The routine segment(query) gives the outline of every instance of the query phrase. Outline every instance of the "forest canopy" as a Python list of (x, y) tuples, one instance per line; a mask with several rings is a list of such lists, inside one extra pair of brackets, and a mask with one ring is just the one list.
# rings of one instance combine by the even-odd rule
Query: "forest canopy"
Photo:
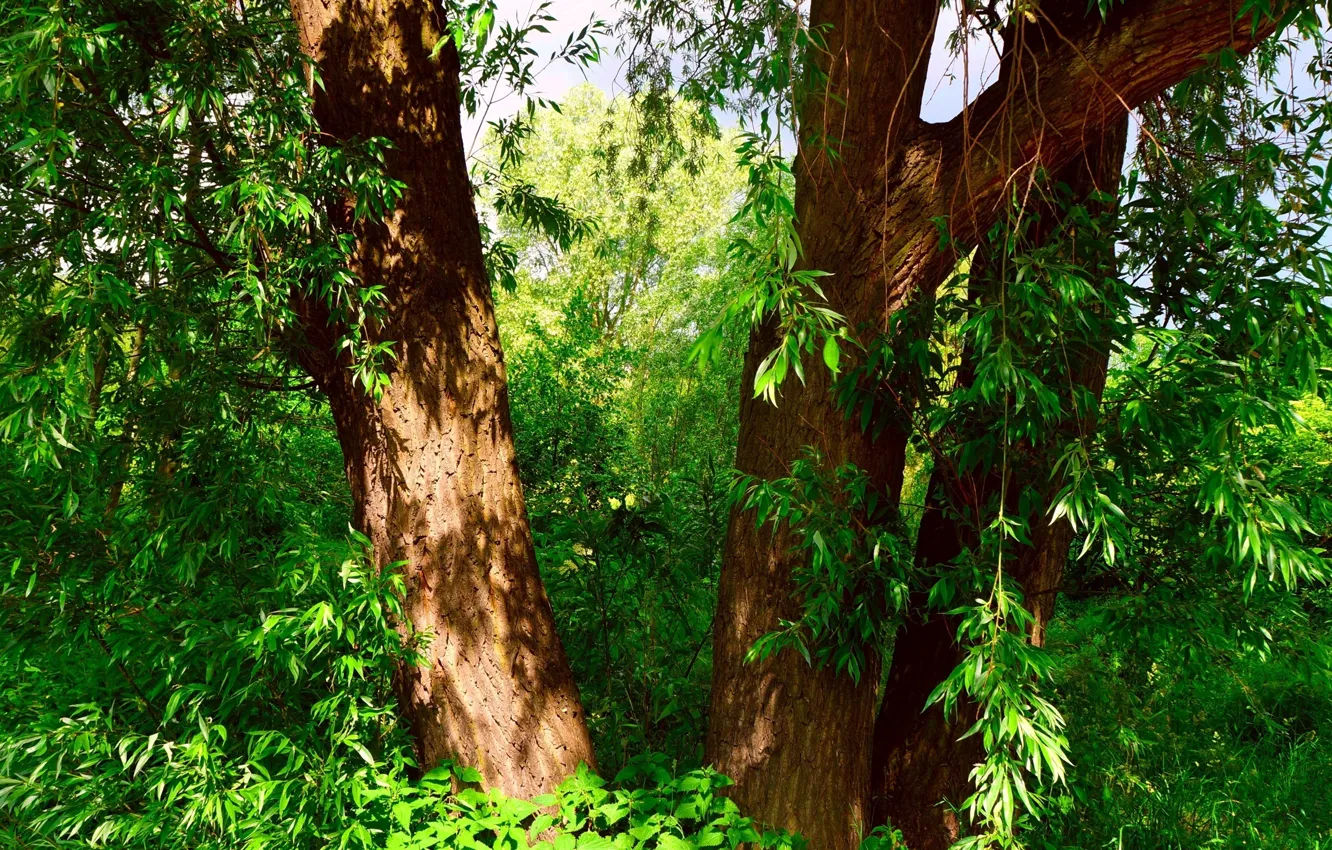
[[(1324, 848), (1332, 844), (1332, 407), (1332, 209), (1332, 49), (1326, 3), (1204, 0), (956, 0), (626, 0), (597, 14), (554, 0), (518, 12), (489, 0), (0, 0), (0, 848), (219, 850), (858, 848)], [(962, 77), (953, 118), (927, 120), (946, 62)], [(556, 70), (596, 80), (547, 95)]]

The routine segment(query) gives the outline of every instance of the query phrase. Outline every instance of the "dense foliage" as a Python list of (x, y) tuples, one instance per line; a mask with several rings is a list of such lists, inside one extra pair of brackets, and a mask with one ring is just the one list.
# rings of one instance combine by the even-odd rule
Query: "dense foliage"
[(685, 138), (692, 160), (660, 154), (650, 163), (639, 156), (634, 110), (587, 85), (572, 90), (558, 111), (538, 112), (516, 176), (543, 194), (556, 195), (578, 216), (596, 224), (592, 234), (561, 254), (545, 238), (524, 229), (505, 230), (523, 260), (514, 294), (501, 297), (498, 309), (510, 371), (519, 456), (545, 580), (560, 617), (557, 623), (577, 674), (603, 769), (613, 774), (630, 755), (666, 751), (689, 765), (701, 764), (710, 664), (710, 631), (735, 440), (740, 336), (731, 327), (722, 361), (704, 376), (686, 360), (698, 328), (716, 320), (737, 275), (726, 254), (738, 226), (730, 221), (744, 186), (730, 140), (700, 135)]
[[(1314, 38), (1312, 58), (1274, 48), (1244, 63), (1217, 65), (1140, 111), (1143, 130), (1120, 197), (1075, 198), (1047, 181), (974, 246), (939, 235), (958, 261), (951, 283), (894, 319), (896, 337), (849, 326), (824, 303), (818, 270), (804, 268), (794, 234), (791, 167), (779, 146), (793, 107), (761, 107), (817, 38), (773, 6), (707, 28), (705, 7), (666, 22), (696, 39), (686, 78), (665, 83), (655, 49), (634, 69), (643, 90), (617, 99), (582, 85), (557, 105), (529, 97), (516, 117), (494, 121), (471, 158), (507, 364), (517, 451), (541, 572), (586, 710), (600, 763), (536, 801), (504, 797), (467, 765), (419, 765), (398, 714), (393, 671), (429, 638), (402, 628), (400, 573), (378, 569), (354, 521), (337, 431), (326, 402), (303, 377), (291, 330), (304, 297), (342, 319), (350, 366), (367, 394), (384, 389), (392, 347), (363, 343), (382, 296), (342, 267), (351, 242), (330, 223), (331, 198), (352, 199), (353, 217), (382, 218), (402, 189), (383, 175), (381, 141), (323, 147), (311, 115), (308, 76), (283, 3), (0, 1), (0, 848), (663, 848), (799, 846), (801, 839), (754, 823), (722, 792), (731, 782), (704, 764), (717, 585), (728, 521), (787, 524), (808, 565), (794, 575), (800, 614), (753, 646), (754, 659), (789, 651), (858, 681), (891, 646), (910, 610), (954, 617), (962, 661), (933, 696), (951, 710), (978, 705), (970, 732), (985, 740), (968, 809), (981, 839), (1048, 847), (1326, 847), (1332, 840), (1332, 608), (1324, 546), (1332, 536), (1332, 416), (1325, 404), (1329, 333), (1327, 42)], [(906, 427), (913, 458), (902, 493), (884, 499), (862, 470), (805, 453), (776, 481), (733, 476), (741, 394), (773, 401), (811, 369), (831, 370), (839, 406), (868, 433)], [(555, 20), (544, 5), (521, 25), (496, 25), (493, 5), (454, 9), (466, 109), (476, 115), (497, 82), (523, 95), (534, 73), (523, 40)], [(1032, 517), (1067, 518), (1076, 535), (1044, 648), (1027, 639), (1032, 617), (1003, 563), (1034, 535)], [(945, 564), (912, 561), (924, 503), (954, 516), (967, 545)], [(1094, 348), (1110, 356), (1104, 395), (1068, 381), (1068, 352)], [(765, 321), (775, 330), (754, 384), (741, 386), (745, 338)], [(973, 505), (929, 484), (946, 467), (961, 480), (1002, 480)], [(572, 35), (554, 60), (590, 63), (600, 23)], [(745, 126), (723, 134), (700, 106), (736, 108)], [(865, 847), (901, 846), (887, 825), (865, 838)], [(1283, 88), (1280, 74), (1295, 68), (1304, 87)]]

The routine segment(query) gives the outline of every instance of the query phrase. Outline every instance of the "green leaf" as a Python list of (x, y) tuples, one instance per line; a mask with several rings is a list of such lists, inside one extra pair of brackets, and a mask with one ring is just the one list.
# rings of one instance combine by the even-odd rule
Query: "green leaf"
[(823, 348), (823, 358), (824, 362), (830, 371), (834, 374), (839, 374), (840, 352), (837, 339), (834, 335), (828, 335), (825, 340)]

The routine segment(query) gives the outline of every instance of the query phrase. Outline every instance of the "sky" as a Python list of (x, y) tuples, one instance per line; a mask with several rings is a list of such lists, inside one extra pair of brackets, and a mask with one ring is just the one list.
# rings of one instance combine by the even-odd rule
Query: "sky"
[[(562, 45), (570, 33), (578, 30), (594, 16), (612, 24), (620, 17), (614, 0), (553, 0), (550, 11), (558, 20), (550, 26), (551, 34), (535, 36), (529, 43), (542, 59), (536, 65), (541, 68), (533, 94), (559, 101), (572, 88), (586, 81), (612, 94), (624, 92), (622, 68), (626, 51), (617, 38), (602, 39), (603, 59), (600, 64), (586, 70), (564, 62), (545, 64), (545, 59)], [(945, 20), (938, 28), (931, 55), (923, 117), (927, 121), (946, 121), (962, 110), (964, 92), (972, 100), (997, 73), (998, 57), (988, 41), (973, 38), (965, 65), (967, 81), (964, 86), (964, 60), (950, 55), (945, 43), (950, 29)], [(525, 18), (537, 8), (539, 0), (498, 0), (498, 19), (511, 22)], [(493, 120), (510, 115), (521, 105), (515, 97), (494, 103), (484, 120)], [(485, 121), (479, 116), (463, 119), (464, 137), (470, 148)]]
[[(586, 81), (613, 95), (625, 92), (623, 70), (627, 49), (614, 35), (602, 39), (603, 59), (599, 64), (586, 69), (564, 62), (547, 62), (548, 57), (565, 43), (565, 39), (595, 17), (612, 25), (620, 18), (615, 0), (550, 0), (550, 12), (556, 19), (549, 34), (539, 34), (528, 43), (539, 54), (537, 84), (532, 94), (558, 101), (563, 99), (570, 89)], [(967, 100), (973, 100), (997, 75), (999, 56), (990, 40), (973, 35), (965, 58), (950, 53), (946, 42), (953, 28), (946, 19), (941, 19), (932, 48), (922, 117), (929, 122), (944, 122), (958, 115)], [(509, 96), (493, 104), (485, 115), (463, 116), (464, 139), (470, 151), (474, 150), (487, 120), (510, 116), (521, 106), (519, 98)], [(537, 9), (541, 0), (497, 0), (499, 20), (513, 22), (523, 19)], [(1312, 55), (1309, 43), (1300, 44), (1292, 63), (1294, 90), (1306, 95), (1314, 94), (1314, 85), (1301, 70)], [(1127, 164), (1131, 162), (1138, 138), (1136, 116), (1131, 116)], [(940, 15), (955, 14), (952, 3)], [(726, 114), (717, 117), (726, 125)]]

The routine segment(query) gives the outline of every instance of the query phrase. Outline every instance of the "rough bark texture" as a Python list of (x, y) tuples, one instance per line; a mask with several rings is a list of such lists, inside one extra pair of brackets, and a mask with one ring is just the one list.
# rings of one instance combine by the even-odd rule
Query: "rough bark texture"
[(450, 43), (433, 61), (429, 54), (447, 30), (438, 4), (405, 0), (292, 0), (302, 46), (317, 63), (325, 88), (316, 90), (315, 112), (323, 131), (342, 141), (383, 135), (393, 141), (386, 170), (406, 185), (404, 196), (382, 224), (344, 222), (357, 236), (352, 270), (366, 283), (384, 286), (388, 312), (374, 336), (395, 342), (390, 385), (378, 403), (357, 385), (337, 355), (336, 335), (316, 303), (303, 303), (309, 347), (302, 359), (330, 400), (356, 508), (355, 523), (373, 540), (378, 566), (404, 561), (406, 629), (433, 634), (424, 666), (399, 670), (398, 695), (425, 768), (447, 757), (478, 768), (488, 784), (511, 794), (528, 796), (546, 791), (594, 755), (572, 674), (554, 628), (552, 612), (539, 577), (515, 459), (503, 361), (461, 141), (457, 58)]
[[(732, 793), (744, 812), (765, 824), (801, 831), (815, 848), (853, 848), (867, 824), (869, 794), (869, 737), (873, 728), (879, 667), (874, 658), (856, 686), (848, 677), (810, 668), (795, 652), (783, 652), (763, 663), (746, 664), (743, 657), (758, 637), (777, 628), (779, 618), (797, 618), (798, 601), (792, 598), (790, 575), (795, 554), (787, 530), (756, 529), (753, 515), (731, 515), (719, 592), (708, 757), (718, 769), (738, 781)], [(827, 156), (822, 138), (804, 138), (796, 168), (796, 207), (808, 266), (834, 273), (831, 301), (854, 325), (873, 320), (878, 308), (875, 285), (859, 285), (875, 275), (875, 256), (865, 251), (872, 219), (861, 213), (885, 152), (918, 111), (937, 3), (925, 0), (816, 0), (811, 11), (813, 22), (833, 24), (822, 66), (826, 91), (809, 98), (804, 124), (832, 136), (825, 144), (839, 155)], [(830, 405), (827, 369), (810, 367), (807, 386), (790, 379), (783, 387), (778, 408), (752, 397), (742, 404), (737, 468), (748, 474), (768, 478), (782, 477), (803, 446), (814, 446), (836, 462), (850, 459), (874, 474), (888, 494), (900, 490), (903, 452), (875, 444)], [(764, 327), (752, 335), (742, 385), (751, 387), (758, 364), (776, 342), (772, 327)], [(909, 90), (901, 85), (918, 68)]]
[[(811, 25), (830, 24), (827, 49), (819, 58), (829, 96), (810, 95), (803, 110), (795, 206), (808, 266), (833, 273), (824, 285), (831, 303), (856, 329), (885, 327), (890, 314), (914, 297), (927, 297), (952, 269), (951, 256), (938, 250), (937, 220), (946, 219), (954, 235), (973, 244), (993, 223), (1007, 191), (1028, 178), (1036, 165), (1059, 169), (1138, 105), (1204, 65), (1206, 56), (1230, 45), (1244, 54), (1275, 27), (1235, 21), (1231, 0), (1134, 0), (1114, 5), (1106, 22), (1074, 0), (1039, 4), (1037, 25), (1022, 21), (1008, 36), (1008, 53), (998, 82), (952, 122), (930, 126), (917, 117), (938, 4), (916, 0), (814, 0)], [(869, 822), (869, 726), (875, 697), (869, 672), (858, 688), (783, 654), (762, 664), (745, 665), (742, 658), (755, 639), (792, 613), (788, 535), (755, 529), (751, 517), (732, 516), (720, 586), (708, 755), (713, 763), (738, 781), (733, 793), (746, 811), (762, 822), (802, 830), (817, 849), (852, 847)], [(803, 445), (819, 446), (831, 465), (851, 460), (876, 475), (886, 494), (896, 494), (902, 474), (904, 438), (890, 431), (873, 445), (834, 411), (822, 368), (808, 364), (809, 386), (787, 382), (777, 410), (753, 400), (743, 404), (737, 466), (746, 474), (781, 475)], [(934, 683), (909, 685), (900, 669), (887, 699), (920, 704)], [(746, 379), (773, 342), (770, 329), (759, 329), (751, 340)], [(900, 663), (915, 653), (920, 670), (946, 671), (951, 665), (909, 643)], [(940, 749), (911, 775), (927, 774), (933, 761), (953, 758)], [(929, 791), (920, 807), (931, 813), (938, 796)], [(935, 629), (934, 641), (952, 646), (946, 630)], [(838, 159), (824, 155), (825, 144), (837, 149)]]

